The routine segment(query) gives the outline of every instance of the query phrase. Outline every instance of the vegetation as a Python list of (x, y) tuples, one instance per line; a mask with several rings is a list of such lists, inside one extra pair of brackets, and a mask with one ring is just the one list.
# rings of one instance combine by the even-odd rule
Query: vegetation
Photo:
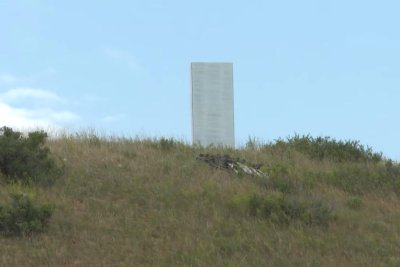
[[(48, 151), (46, 158), (60, 159), (64, 165), (63, 171), (50, 188), (36, 183), (24, 183), (20, 178), (10, 181), (10, 177), (20, 177), (6, 173), (1, 174), (0, 203), (9, 203), (9, 194), (15, 192), (24, 192), (11, 200), (19, 205), (1, 204), (1, 217), (26, 218), (19, 231), (22, 235), (0, 236), (0, 266), (211, 266), (400, 266), (400, 165), (361, 145), (357, 142), (299, 136), (266, 144), (260, 144), (253, 140), (244, 148), (236, 150), (230, 149), (193, 147), (172, 139), (147, 140), (108, 138), (83, 133), (47, 141), (41, 148)], [(201, 153), (225, 154), (262, 165), (261, 170), (268, 173), (269, 177), (254, 177), (212, 168), (195, 157)], [(38, 203), (51, 203), (51, 207)], [(42, 234), (33, 234), (37, 230)]]
[(252, 216), (260, 216), (258, 217), (269, 219), (272, 223), (280, 225), (285, 225), (292, 222), (299, 221), (307, 225), (328, 226), (330, 222), (334, 220), (335, 216), (333, 213), (333, 208), (328, 206), (328, 205), (320, 200), (299, 198), (298, 196), (287, 196), (280, 192), (268, 192), (270, 193), (261, 195), (257, 193), (246, 194), (237, 196), (233, 199), (233, 204), (243, 208), (246, 213)]
[(30, 235), (35, 232), (42, 232), (46, 230), (48, 226), (49, 220), (52, 214), (52, 205), (35, 203), (33, 197), (19, 192), (11, 194), (11, 205), (5, 206), (0, 205), (0, 231), (4, 236), (17, 235)]
[[(48, 135), (43, 131), (39, 132), (30, 132), (26, 138), (21, 132), (14, 131), (10, 128), (4, 127), (0, 129), (0, 176), (4, 182), (11, 184), (32, 184), (49, 185), (53, 183), (55, 176), (59, 171), (54, 160), (49, 157), (49, 149), (43, 145)], [(30, 195), (18, 191), (10, 193), (11, 201), (11, 205), (2, 205), (0, 202), (0, 233), (5, 236), (22, 235), (26, 236), (38, 232), (42, 232), (46, 230), (52, 213), (52, 207), (47, 204), (40, 204)]]
[(373, 152), (371, 147), (366, 148), (357, 141), (350, 140), (344, 141), (339, 140), (339, 141), (329, 137), (319, 137), (315, 138), (309, 135), (305, 135), (301, 136), (297, 134), (295, 136), (286, 138), (287, 140), (280, 139), (265, 146), (274, 149), (280, 148), (288, 151), (293, 150), (297, 151), (312, 159), (322, 160), (327, 159), (337, 162), (365, 162), (369, 161), (378, 162), (382, 160), (382, 153)]
[(7, 127), (0, 128), (0, 171), (6, 178), (10, 182), (20, 181), (26, 183), (30, 183), (30, 182), (48, 185), (54, 182), (54, 180), (60, 171), (53, 159), (49, 157), (49, 149), (43, 145), (47, 137), (46, 133), (42, 131), (30, 132), (27, 137), (24, 137), (22, 133)]

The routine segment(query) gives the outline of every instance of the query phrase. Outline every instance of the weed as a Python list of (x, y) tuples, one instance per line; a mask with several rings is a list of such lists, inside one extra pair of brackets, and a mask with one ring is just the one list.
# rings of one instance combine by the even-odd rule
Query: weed
[(170, 150), (176, 146), (176, 143), (173, 138), (166, 138), (162, 137), (159, 141), (158, 144), (160, 149), (164, 151), (166, 151)]
[(88, 129), (87, 131), (79, 132), (75, 133), (75, 138), (78, 140), (82, 140), (87, 141), (87, 143), (91, 146), (96, 147), (100, 147), (102, 143), (103, 140), (102, 139), (96, 132), (96, 131), (92, 129)]
[(383, 161), (382, 153), (373, 152), (370, 147), (365, 148), (359, 141), (348, 140), (346, 141), (336, 140), (329, 137), (318, 137), (314, 138), (309, 135), (305, 135), (301, 136), (297, 134), (295, 136), (289, 137), (285, 140), (280, 139), (264, 146), (276, 150), (288, 150), (293, 149), (313, 159), (322, 160), (326, 159), (338, 162), (363, 162), (367, 161), (376, 162)]
[(354, 197), (349, 198), (346, 203), (348, 207), (354, 210), (360, 210), (362, 207), (362, 200), (361, 198), (357, 196), (352, 196)]
[(287, 193), (294, 192), (296, 189), (295, 185), (294, 180), (290, 175), (289, 165), (281, 164), (278, 163), (268, 168), (266, 172), (269, 174), (269, 180), (268, 178), (269, 187), (275, 190), (277, 190), (283, 193)]
[(385, 166), (386, 174), (390, 177), (393, 189), (396, 194), (400, 195), (400, 163), (393, 162), (392, 160), (387, 160), (385, 164)]
[[(57, 158), (67, 159), (62, 181), (49, 188), (37, 187), (30, 189), (25, 183), (7, 184), (5, 175), (0, 174), (0, 200), (3, 219), (12, 206), (9, 202), (9, 191), (36, 192), (59, 208), (50, 218), (48, 233), (28, 239), (24, 238), (0, 238), (0, 266), (188, 266), (399, 266), (400, 213), (398, 196), (391, 191), (399, 180), (398, 164), (394, 162), (363, 160), (338, 162), (325, 154), (322, 160), (313, 158), (282, 141), (280, 147), (263, 147), (253, 150), (247, 149), (207, 148), (196, 146), (187, 146), (177, 141), (165, 151), (161, 149), (160, 140), (148, 139), (111, 139), (99, 138), (100, 144), (72, 136), (47, 140), (46, 145)], [(195, 158), (199, 153), (226, 154), (263, 164), (263, 171), (273, 173), (268, 177), (235, 177), (224, 171), (211, 169), (198, 163)], [(361, 209), (355, 210), (348, 206), (347, 201), (354, 197), (362, 199)], [(41, 207), (43, 203), (32, 200), (34, 207)], [(335, 220), (337, 213), (341, 220)]]
[(49, 220), (54, 209), (48, 204), (39, 204), (34, 202), (33, 197), (19, 192), (20, 193), (14, 193), (10, 195), (11, 199), (11, 206), (4, 206), (0, 205), (0, 232), (4, 235), (8, 236), (15, 235), (29, 235), (35, 232), (42, 232), (46, 230), (48, 226)]
[(400, 176), (398, 177), (390, 173), (386, 168), (379, 166), (370, 166), (350, 164), (344, 164), (337, 168), (331, 174), (327, 174), (323, 177), (327, 183), (335, 186), (347, 192), (354, 194), (363, 194), (369, 192), (374, 192), (376, 193), (393, 191), (397, 193), (399, 189), (398, 184), (400, 180)]
[(294, 221), (300, 221), (308, 225), (328, 226), (330, 222), (334, 220), (335, 218), (332, 207), (326, 203), (319, 199), (313, 198), (306, 198), (294, 195), (292, 196), (287, 196), (280, 192), (274, 191), (266, 193), (266, 195), (261, 195), (257, 193), (247, 194), (240, 196), (235, 196), (232, 201), (233, 205), (241, 209), (245, 208), (245, 210), (250, 215), (268, 219), (273, 223), (284, 225)]
[(313, 225), (328, 226), (332, 221), (336, 220), (336, 215), (334, 214), (332, 205), (329, 205), (321, 200), (317, 199), (314, 200), (308, 203), (305, 213), (306, 217), (302, 219), (309, 225)]
[(247, 141), (245, 145), (245, 148), (251, 150), (257, 150), (262, 146), (262, 142), (258, 139), (255, 137), (253, 137), (249, 136)]

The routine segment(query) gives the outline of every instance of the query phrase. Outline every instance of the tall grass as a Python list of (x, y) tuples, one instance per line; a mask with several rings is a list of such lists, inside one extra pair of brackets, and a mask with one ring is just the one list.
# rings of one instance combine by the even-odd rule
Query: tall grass
[[(53, 204), (54, 212), (46, 232), (25, 237), (0, 237), (0, 266), (399, 266), (400, 228), (399, 180), (400, 166), (395, 162), (389, 161), (358, 144), (307, 137), (298, 137), (260, 146), (249, 146), (240, 150), (194, 147), (172, 139), (147, 140), (143, 139), (109, 138), (84, 133), (48, 140), (47, 146), (52, 154), (63, 162), (64, 170), (53, 186), (48, 188), (2, 183), (0, 189), (0, 201), (7, 201), (8, 195), (17, 185), (20, 191), (34, 190), (40, 201)], [(204, 152), (226, 154), (260, 164), (269, 177), (238, 176), (228, 171), (210, 168), (205, 162), (195, 160), (197, 155)]]

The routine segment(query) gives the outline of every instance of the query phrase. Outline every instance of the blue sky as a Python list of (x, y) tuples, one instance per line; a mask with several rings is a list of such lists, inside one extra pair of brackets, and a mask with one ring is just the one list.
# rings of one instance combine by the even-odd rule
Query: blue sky
[(238, 145), (245, 143), (249, 136), (268, 141), (298, 133), (358, 140), (393, 159), (400, 160), (399, 116), (400, 80), (400, 2), (393, 0), (279, 1), (253, 0), (241, 1), (209, 0), (195, 1), (159, 0), (137, 1), (100, 1), (0, 0), (0, 124), (19, 128), (40, 127), (64, 128), (70, 130), (92, 128), (105, 133), (129, 136), (170, 136), (191, 141), (190, 85), (189, 62), (234, 62), (235, 116), (235, 134)]

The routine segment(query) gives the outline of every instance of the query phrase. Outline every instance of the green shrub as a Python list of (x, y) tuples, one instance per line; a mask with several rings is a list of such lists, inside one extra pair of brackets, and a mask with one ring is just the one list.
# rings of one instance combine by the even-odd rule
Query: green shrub
[(161, 150), (166, 151), (173, 149), (175, 146), (176, 148), (176, 143), (174, 139), (172, 138), (166, 138), (162, 137), (158, 142), (158, 146)]
[(278, 192), (272, 192), (265, 196), (263, 197), (261, 211), (262, 211), (261, 216), (268, 218), (273, 222), (275, 223), (284, 224), (288, 223), (290, 219), (290, 216), (286, 211), (285, 207), (287, 203), (287, 200), (282, 193)]
[(266, 168), (265, 167), (265, 172), (268, 173), (268, 179), (265, 179), (265, 187), (282, 192), (283, 193), (292, 193), (296, 191), (297, 190), (296, 185), (294, 180), (291, 176), (290, 170), (290, 166), (282, 163), (278, 163)]
[(21, 132), (14, 131), (10, 128), (6, 127), (2, 127), (0, 130), (0, 171), (5, 176), (8, 181), (14, 181), (31, 182), (45, 184), (51, 184), (56, 176), (60, 173), (60, 168), (57, 167), (55, 161), (49, 157), (49, 149), (44, 146), (47, 135), (45, 132), (41, 131), (30, 132), (26, 138)]
[(346, 203), (349, 208), (356, 210), (360, 210), (362, 206), (362, 199), (360, 197), (354, 196), (350, 198), (349, 198)]
[(392, 160), (388, 160), (385, 164), (385, 169), (387, 176), (389, 176), (394, 192), (400, 195), (400, 163), (393, 162)]
[(347, 192), (354, 194), (362, 194), (370, 192), (379, 193), (393, 191), (397, 193), (400, 191), (398, 185), (400, 178), (395, 171), (394, 173), (384, 166), (377, 166), (353, 165), (345, 164), (340, 166), (335, 170), (332, 173), (324, 175), (323, 178), (327, 183), (337, 187)]
[(307, 207), (304, 214), (302, 215), (303, 217), (303, 221), (304, 221), (309, 225), (313, 225), (328, 226), (330, 222), (336, 220), (336, 216), (333, 212), (333, 207), (318, 199), (316, 199), (308, 203)]
[(13, 235), (29, 235), (35, 232), (42, 232), (46, 230), (48, 226), (49, 220), (54, 209), (48, 204), (39, 204), (34, 201), (32, 197), (22, 193), (14, 193), (9, 196), (11, 196), (11, 206), (6, 206), (0, 205), (0, 232), (4, 235), (8, 236)]
[(280, 151), (285, 150), (295, 150), (313, 159), (322, 160), (327, 159), (338, 162), (363, 162), (367, 161), (378, 162), (382, 160), (382, 154), (380, 153), (373, 152), (370, 146), (366, 148), (357, 141), (348, 140), (346, 141), (336, 140), (329, 137), (318, 137), (314, 138), (309, 135), (305, 135), (301, 136), (297, 134), (293, 137), (289, 137), (285, 140), (280, 139), (265, 146), (271, 149)]
[(272, 191), (274, 192), (269, 192), (265, 195), (261, 195), (257, 193), (250, 193), (239, 195), (234, 197), (232, 203), (234, 207), (237, 207), (249, 214), (249, 215), (268, 219), (273, 223), (284, 225), (294, 221), (299, 221), (308, 225), (313, 225), (328, 226), (335, 218), (332, 207), (319, 199), (311, 198), (302, 198), (298, 196), (286, 196), (280, 192)]

